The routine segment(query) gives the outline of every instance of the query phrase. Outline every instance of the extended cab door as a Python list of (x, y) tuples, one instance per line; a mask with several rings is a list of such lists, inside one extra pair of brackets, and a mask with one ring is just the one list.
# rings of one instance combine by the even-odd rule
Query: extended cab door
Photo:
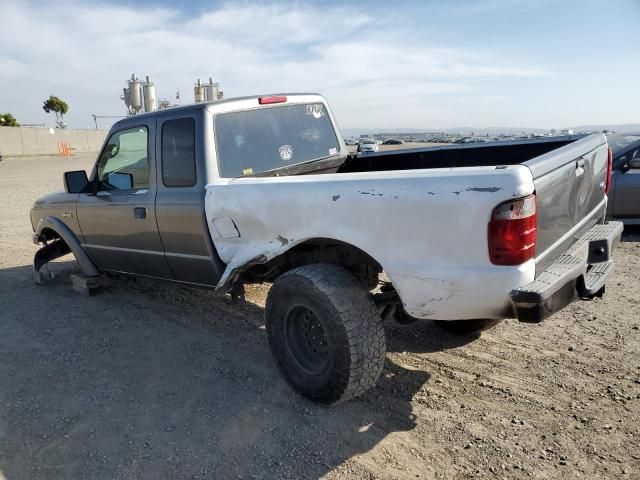
[(157, 222), (165, 252), (166, 260), (175, 276), (175, 280), (209, 286), (215, 286), (220, 278), (225, 266), (218, 256), (210, 237), (205, 214), (205, 186), (207, 182), (205, 140), (205, 108), (169, 111), (158, 118), (156, 145), (156, 166), (158, 173), (156, 205)]
[(91, 178), (97, 189), (96, 193), (79, 194), (77, 214), (84, 241), (84, 247), (103, 270), (137, 274), (163, 278), (172, 278), (172, 273), (166, 261), (157, 226), (155, 212), (156, 176), (154, 161), (154, 143), (155, 119), (145, 119), (134, 125), (112, 133), (98, 159)]

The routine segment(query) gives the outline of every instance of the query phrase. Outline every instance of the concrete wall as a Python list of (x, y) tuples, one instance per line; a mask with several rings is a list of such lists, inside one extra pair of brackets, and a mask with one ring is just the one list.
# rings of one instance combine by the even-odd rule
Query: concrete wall
[(58, 155), (58, 142), (69, 144), (73, 152), (98, 152), (101, 148), (107, 132), (106, 130), (78, 130), (39, 128), (16, 127), (0, 127), (0, 155), (9, 156)]

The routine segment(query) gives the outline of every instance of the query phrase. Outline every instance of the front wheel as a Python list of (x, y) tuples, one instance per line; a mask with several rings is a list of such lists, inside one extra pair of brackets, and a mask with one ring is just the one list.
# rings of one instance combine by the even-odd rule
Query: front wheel
[(473, 319), (469, 320), (463, 320), (445, 321), (439, 320), (435, 321), (436, 325), (449, 332), (459, 335), (468, 335), (481, 332), (490, 328), (498, 324), (502, 320), (494, 319)]
[(268, 295), (265, 312), (267, 332), (272, 353), (287, 382), (298, 392), (310, 400), (326, 404), (335, 404), (361, 395), (375, 384), (383, 368), (386, 346), (382, 322), (369, 291), (356, 278), (343, 268), (325, 264), (306, 265), (289, 271), (275, 281)]

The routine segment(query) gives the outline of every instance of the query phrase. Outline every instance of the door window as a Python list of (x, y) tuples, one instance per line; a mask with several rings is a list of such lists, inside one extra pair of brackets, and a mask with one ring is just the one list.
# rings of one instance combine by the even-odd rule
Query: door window
[(195, 149), (195, 121), (191, 118), (183, 118), (179, 119), (166, 121), (163, 125), (162, 130), (162, 177), (164, 185), (168, 187), (185, 187), (194, 186), (196, 182)]
[(148, 131), (146, 127), (137, 127), (114, 133), (109, 139), (99, 159), (97, 169), (97, 177), (100, 190), (116, 191), (121, 190), (143, 189), (149, 187), (148, 137)]

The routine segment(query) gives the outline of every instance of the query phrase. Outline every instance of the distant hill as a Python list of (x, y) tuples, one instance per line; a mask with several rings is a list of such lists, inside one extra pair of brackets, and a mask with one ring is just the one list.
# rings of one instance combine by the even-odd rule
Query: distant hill
[(600, 125), (589, 125), (552, 127), (545, 129), (541, 128), (519, 127), (459, 127), (442, 129), (434, 128), (416, 129), (418, 128), (395, 128), (389, 129), (375, 128), (371, 129), (351, 128), (345, 128), (341, 130), (344, 137), (356, 137), (362, 134), (366, 134), (370, 133), (374, 134), (381, 133), (397, 134), (404, 133), (436, 133), (468, 135), (472, 133), (476, 135), (496, 135), (500, 134), (513, 135), (524, 133), (528, 134), (539, 133), (548, 133), (553, 127), (558, 132), (563, 129), (570, 129), (576, 131), (595, 131), (612, 130), (617, 132), (634, 131), (640, 131), (640, 124), (604, 124)]
[(578, 131), (595, 131), (610, 130), (618, 132), (626, 132), (631, 131), (640, 132), (640, 124), (604, 124), (602, 125), (583, 125), (571, 128)]

